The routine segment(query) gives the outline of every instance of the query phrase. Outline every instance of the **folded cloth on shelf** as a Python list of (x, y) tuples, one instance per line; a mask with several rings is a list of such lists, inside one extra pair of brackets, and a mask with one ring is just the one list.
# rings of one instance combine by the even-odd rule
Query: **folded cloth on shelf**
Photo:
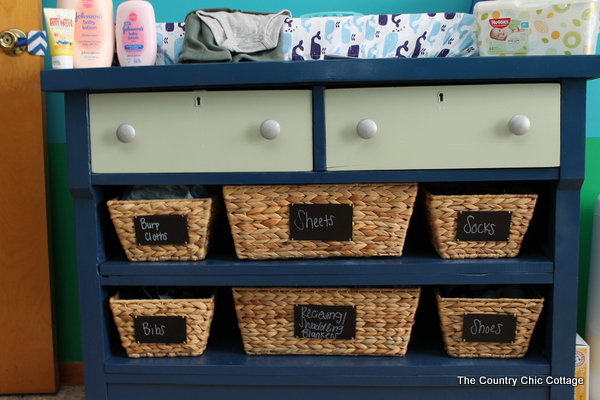
[(477, 27), (474, 15), (463, 13), (435, 13), (431, 14), (400, 14), (337, 16), (327, 17), (289, 18), (284, 23), (284, 57), (285, 61), (306, 60), (315, 60), (339, 57), (368, 58), (386, 58), (391, 57), (412, 58), (469, 56), (478, 55)]
[(212, 31), (216, 44), (233, 52), (244, 53), (251, 53), (259, 51), (271, 49), (277, 47), (280, 32), (283, 22), (291, 13), (287, 10), (283, 10), (275, 14), (256, 14), (232, 11), (210, 11), (198, 10), (196, 13), (202, 21), (208, 25)]
[(288, 10), (283, 10), (278, 13), (247, 12), (223, 8), (225, 9), (214, 9), (198, 10), (188, 13), (185, 20), (186, 31), (182, 53), (178, 60), (179, 63), (187, 63), (221, 61), (270, 61), (283, 60), (283, 32), (282, 27), (285, 19), (292, 16)]
[(134, 185), (127, 190), (123, 197), (124, 200), (133, 200), (182, 199), (203, 198), (208, 197), (208, 195), (205, 187), (201, 185)]

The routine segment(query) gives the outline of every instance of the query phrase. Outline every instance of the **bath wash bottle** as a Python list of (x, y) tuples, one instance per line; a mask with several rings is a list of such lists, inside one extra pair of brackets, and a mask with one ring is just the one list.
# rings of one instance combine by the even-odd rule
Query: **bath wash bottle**
[(116, 16), (116, 26), (115, 30), (117, 54), (121, 66), (133, 66), (154, 65), (156, 60), (157, 48), (157, 43), (156, 22), (154, 10), (152, 6), (149, 2), (142, 0), (129, 0), (120, 4), (117, 9)]
[(57, 6), (61, 8), (74, 9), (76, 13), (75, 34), (73, 64), (74, 68), (103, 67), (107, 67), (111, 66), (114, 55), (115, 48), (114, 27), (114, 10), (112, 0), (57, 0)]

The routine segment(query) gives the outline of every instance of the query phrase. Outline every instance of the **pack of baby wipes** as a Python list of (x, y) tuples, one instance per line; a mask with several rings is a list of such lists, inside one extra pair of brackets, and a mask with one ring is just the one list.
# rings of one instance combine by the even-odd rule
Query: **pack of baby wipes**
[(558, 55), (595, 54), (599, 25), (597, 0), (575, 0), (567, 2), (558, 0), (494, 0), (492, 1), (480, 1), (473, 7), (477, 22), (478, 32), (479, 52), (480, 56), (544, 55)]

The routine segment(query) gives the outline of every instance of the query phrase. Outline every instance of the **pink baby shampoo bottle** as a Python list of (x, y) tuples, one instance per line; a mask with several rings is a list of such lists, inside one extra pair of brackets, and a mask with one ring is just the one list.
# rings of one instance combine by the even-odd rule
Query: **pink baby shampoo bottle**
[(116, 16), (116, 25), (115, 29), (116, 45), (118, 59), (121, 66), (139, 66), (154, 65), (156, 60), (157, 48), (157, 43), (156, 22), (154, 10), (152, 6), (149, 2), (142, 0), (129, 0), (120, 4), (117, 9)]

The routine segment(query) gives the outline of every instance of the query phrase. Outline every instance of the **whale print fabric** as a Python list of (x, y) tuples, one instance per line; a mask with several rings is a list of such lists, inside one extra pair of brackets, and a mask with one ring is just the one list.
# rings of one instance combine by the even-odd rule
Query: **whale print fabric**
[(404, 58), (446, 57), (471, 56), (478, 55), (477, 26), (474, 15), (465, 13), (436, 13), (432, 14), (398, 14), (295, 18), (287, 18), (283, 24), (284, 50), (285, 61), (318, 60), (329, 58), (389, 58), (393, 57)]

